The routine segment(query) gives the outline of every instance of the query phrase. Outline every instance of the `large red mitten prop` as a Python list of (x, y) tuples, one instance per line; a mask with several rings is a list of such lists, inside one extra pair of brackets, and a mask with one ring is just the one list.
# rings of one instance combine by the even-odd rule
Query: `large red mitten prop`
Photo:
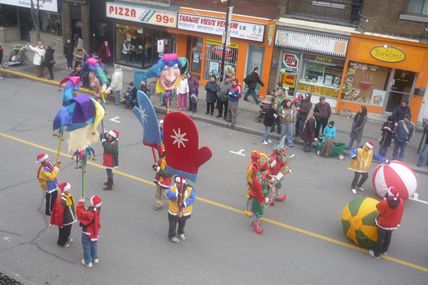
[(177, 175), (188, 179), (194, 182), (196, 182), (198, 170), (199, 167), (211, 158), (212, 154), (211, 149), (205, 146), (199, 149), (199, 139), (197, 127), (191, 118), (183, 112), (174, 112), (169, 114), (164, 118), (163, 141), (165, 146), (167, 166), (167, 172), (172, 175)]

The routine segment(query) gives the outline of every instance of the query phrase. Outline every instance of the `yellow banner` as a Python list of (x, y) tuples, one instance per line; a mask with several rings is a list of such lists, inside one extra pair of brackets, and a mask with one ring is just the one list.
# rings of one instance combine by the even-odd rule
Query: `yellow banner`
[[(220, 41), (215, 40), (211, 39), (207, 39), (206, 42), (206, 44), (219, 46), (223, 46), (223, 43)], [(239, 48), (239, 45), (234, 43), (232, 43), (226, 47), (237, 49)]]
[(321, 86), (314, 85), (303, 83), (299, 83), (298, 87), (298, 91), (301, 92), (307, 92), (312, 94), (325, 96), (337, 98), (338, 96), (338, 89)]

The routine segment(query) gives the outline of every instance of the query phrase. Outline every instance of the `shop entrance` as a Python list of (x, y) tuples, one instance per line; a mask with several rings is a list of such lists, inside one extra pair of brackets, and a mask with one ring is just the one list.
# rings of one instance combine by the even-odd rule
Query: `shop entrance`
[(416, 73), (397, 69), (391, 72), (390, 80), (389, 85), (390, 87), (388, 91), (388, 98), (384, 101), (386, 102), (385, 111), (388, 112), (392, 112), (396, 106), (400, 105), (403, 100), (409, 101), (410, 96), (414, 88), (414, 84), (416, 77)]
[[(204, 79), (209, 81), (210, 75), (218, 76), (221, 68), (221, 62), (223, 54), (223, 42), (214, 40), (208, 39), (206, 41), (205, 57), (204, 72)], [(236, 67), (238, 55), (238, 50), (239, 46), (236, 44), (232, 44), (226, 47), (225, 54), (225, 66), (230, 65), (236, 72)]]
[[(261, 79), (263, 70), (262, 69), (263, 65), (264, 51), (264, 47), (262, 46), (258, 46), (250, 45), (249, 47), (248, 54), (246, 71), (246, 75), (250, 74), (253, 71), (255, 67), (259, 67), (259, 76)], [(258, 92), (259, 91), (261, 86), (258, 83), (256, 91)], [(264, 83), (267, 84), (267, 82)]]
[(195, 77), (200, 77), (201, 71), (202, 56), (203, 38), (201, 37), (196, 37), (188, 36), (187, 41), (187, 45), (186, 56), (189, 61), (189, 69)]

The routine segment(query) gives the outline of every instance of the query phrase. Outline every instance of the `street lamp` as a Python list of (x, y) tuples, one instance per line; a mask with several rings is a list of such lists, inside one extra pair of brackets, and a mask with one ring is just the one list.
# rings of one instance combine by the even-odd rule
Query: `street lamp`
[(229, 41), (228, 39), (230, 38), (229, 31), (230, 31), (229, 26), (229, 22), (231, 21), (232, 15), (232, 11), (233, 7), (231, 6), (232, 4), (232, 0), (221, 0), (222, 4), (223, 3), (227, 2), (227, 10), (226, 15), (225, 28), (223, 40), (223, 46), (221, 64), (221, 80), (223, 80), (225, 75), (224, 73), (225, 63), (225, 58), (227, 45)]

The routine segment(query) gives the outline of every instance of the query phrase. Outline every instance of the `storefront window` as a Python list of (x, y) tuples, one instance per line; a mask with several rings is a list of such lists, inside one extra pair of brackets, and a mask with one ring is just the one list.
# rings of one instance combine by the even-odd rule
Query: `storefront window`
[(191, 40), (191, 47), (190, 58), (191, 62), (190, 69), (192, 72), (199, 73), (201, 72), (202, 54), (203, 38), (201, 37), (192, 37)]
[(17, 8), (14, 6), (0, 4), (0, 26), (7, 27), (17, 26)]
[[(173, 35), (171, 35), (164, 31), (160, 30), (152, 29), (140, 26), (133, 26), (118, 24), (116, 24), (116, 36), (115, 49), (116, 63), (139, 68), (148, 68), (158, 61), (161, 54), (166, 53), (171, 53), (175, 52), (175, 39)], [(158, 40), (163, 40), (162, 45), (158, 45)]]
[[(223, 52), (223, 46), (220, 41), (210, 40), (208, 39), (206, 42), (206, 51), (204, 79), (209, 80), (210, 76), (213, 75), (218, 76), (221, 68), (221, 63)], [(225, 66), (230, 65), (235, 71), (236, 67), (238, 55), (238, 51), (239, 45), (233, 44), (226, 48), (225, 55)]]
[(301, 78), (300, 79), (298, 87), (298, 91), (303, 92), (307, 92), (319, 95), (337, 98), (340, 85), (340, 82), (343, 70), (343, 60), (341, 59), (309, 54), (304, 54), (304, 66)]
[(62, 35), (62, 30), (61, 19), (60, 14), (56, 13), (52, 13), (45, 11), (40, 11), (40, 30), (43, 32), (59, 36)]
[(389, 75), (391, 70), (387, 68), (371, 65), (351, 62), (349, 65), (342, 92), (342, 99), (352, 102), (380, 106), (384, 105)]

